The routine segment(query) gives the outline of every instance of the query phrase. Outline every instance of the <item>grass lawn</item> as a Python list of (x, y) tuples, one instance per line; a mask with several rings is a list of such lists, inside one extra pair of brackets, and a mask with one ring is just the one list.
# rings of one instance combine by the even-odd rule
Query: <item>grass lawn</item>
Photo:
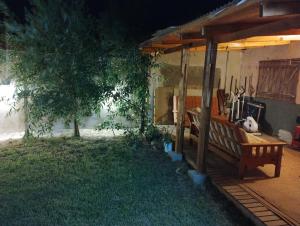
[(126, 143), (124, 138), (117, 138), (93, 140), (53, 138), (41, 140), (24, 144), (13, 144), (0, 148), (0, 224), (9, 226), (16, 225), (137, 225), (235, 225), (249, 225), (248, 221), (243, 218), (238, 211), (209, 185), (206, 192), (194, 187), (186, 174), (187, 166), (183, 163), (172, 163), (161, 150), (156, 150), (146, 145), (133, 146)]

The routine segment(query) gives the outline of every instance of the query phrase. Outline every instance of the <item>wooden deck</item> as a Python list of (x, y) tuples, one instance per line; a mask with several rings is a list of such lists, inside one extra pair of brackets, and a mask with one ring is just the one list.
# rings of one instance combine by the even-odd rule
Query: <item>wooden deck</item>
[[(270, 164), (247, 173), (244, 180), (238, 180), (237, 169), (210, 152), (208, 156), (208, 174), (212, 182), (217, 188), (221, 192), (241, 210), (245, 216), (249, 218), (257, 225), (279, 226), (280, 225), (295, 225), (300, 226), (300, 152), (295, 151), (285, 148), (283, 157), (282, 168), (282, 175), (278, 178), (274, 178), (273, 175), (274, 168)], [(186, 138), (185, 140), (184, 155), (186, 161), (195, 169), (196, 148), (191, 146)]]
[(267, 201), (262, 197), (251, 189), (250, 189), (238, 180), (223, 174), (222, 170), (209, 167), (208, 174), (212, 182), (218, 189), (221, 192), (230, 200), (234, 203), (236, 207), (242, 211), (242, 213), (252, 220), (256, 225), (280, 226), (283, 225), (300, 225), (298, 222), (281, 211), (272, 204)]

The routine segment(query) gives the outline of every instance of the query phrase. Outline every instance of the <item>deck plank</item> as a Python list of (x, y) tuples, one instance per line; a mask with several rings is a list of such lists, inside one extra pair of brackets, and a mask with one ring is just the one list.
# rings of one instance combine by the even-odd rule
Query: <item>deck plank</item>
[(254, 198), (250, 195), (240, 195), (238, 196), (232, 196), (235, 198), (239, 201), (250, 199)]
[(240, 191), (242, 192), (229, 192), (229, 194), (233, 196), (234, 195), (247, 195), (248, 193), (244, 191)]
[(244, 204), (257, 203), (257, 200), (252, 198), (250, 199), (239, 200), (240, 203)]
[(252, 212), (254, 213), (258, 212), (267, 211), (268, 209), (266, 207), (262, 206), (258, 207), (251, 207), (247, 208)]
[(240, 188), (225, 189), (227, 188), (223, 189), (230, 193), (237, 192), (244, 192), (244, 190), (243, 189), (239, 187)]
[(268, 216), (262, 216), (258, 218), (264, 222), (272, 221), (276, 220), (280, 220), (281, 219), (277, 216), (276, 215), (272, 215)]
[(257, 201), (254, 203), (249, 203), (243, 204), (244, 206), (248, 208), (257, 207), (263, 207), (263, 204), (257, 202)]
[(282, 220), (281, 220), (277, 220), (273, 221), (263, 222), (268, 226), (283, 226), (288, 224), (284, 221)]
[(255, 214), (256, 216), (260, 218), (260, 217), (269, 216), (275, 216), (273, 212), (268, 210), (269, 211), (257, 212)]

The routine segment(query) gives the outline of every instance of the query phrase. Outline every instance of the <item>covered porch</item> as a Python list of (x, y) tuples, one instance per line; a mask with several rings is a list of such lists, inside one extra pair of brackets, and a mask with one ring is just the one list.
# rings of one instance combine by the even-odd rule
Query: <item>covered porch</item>
[[(207, 172), (213, 184), (228, 198), (247, 216), (259, 225), (265, 224), (268, 225), (300, 225), (300, 189), (299, 191), (300, 183), (299, 175), (300, 169), (300, 152), (294, 150), (284, 146), (284, 149), (281, 166), (281, 172), (280, 177), (274, 177), (274, 166), (270, 165), (266, 165), (263, 167), (259, 167), (253, 170), (249, 170), (243, 180), (238, 179), (238, 172), (236, 168), (212, 152), (208, 152), (207, 163)], [(194, 168), (196, 167), (194, 161), (196, 157), (195, 146), (190, 145), (188, 137), (186, 137), (183, 151), (185, 160)], [(278, 141), (277, 138), (271, 137), (267, 135), (263, 135), (264, 139), (271, 141)]]
[[(291, 0), (281, 0), (249, 1), (234, 1), (223, 7), (181, 26), (169, 28), (155, 33), (152, 38), (141, 44), (143, 51), (153, 53), (171, 54), (180, 51), (181, 76), (178, 86), (178, 110), (176, 121), (176, 126), (173, 132), (175, 151), (183, 154), (186, 161), (201, 174), (208, 174), (214, 184), (248, 216), (258, 225), (300, 225), (299, 215), (300, 195), (299, 191), (300, 183), (299, 177), (300, 161), (300, 152), (292, 150), (285, 146), (283, 152), (280, 177), (273, 177), (274, 168), (269, 164), (249, 171), (243, 180), (238, 179), (236, 167), (209, 151), (209, 136), (213, 99), (216, 95), (214, 89), (217, 61), (221, 53), (256, 48), (261, 48), (262, 53), (267, 46), (280, 46), (289, 45), (292, 41), (300, 41), (300, 2)], [(201, 113), (199, 117), (199, 131), (196, 143), (191, 144), (189, 128), (186, 128), (186, 113), (187, 81), (189, 77), (189, 70), (191, 54), (201, 51), (205, 52), (204, 56), (202, 86), (199, 95), (201, 99)], [(218, 87), (229, 87), (230, 79), (221, 76)], [(246, 73), (252, 73), (244, 70), (237, 75), (236, 83), (242, 84)], [(271, 142), (278, 142), (276, 138), (263, 134), (262, 138)], [(250, 88), (246, 92), (247, 97), (252, 96)], [(300, 90), (298, 89), (295, 98), (296, 105), (296, 97)]]
[[(238, 176), (238, 169), (217, 155), (210, 151), (207, 154), (207, 174), (212, 182), (217, 188), (223, 194), (234, 203), (234, 205), (257, 225), (300, 225), (300, 189), (300, 179), (299, 175), (300, 169), (300, 152), (285, 146), (284, 148), (281, 166), (281, 172), (280, 177), (274, 177), (274, 166), (268, 165), (248, 171), (245, 177), (241, 180)], [(185, 130), (183, 154), (185, 160), (192, 168), (196, 169), (195, 159), (197, 158), (197, 146), (190, 143), (190, 132), (187, 127)], [(172, 131), (172, 137), (175, 143), (176, 137), (175, 126), (160, 126), (161, 129)], [(273, 142), (279, 142), (278, 138), (263, 134), (260, 138)]]

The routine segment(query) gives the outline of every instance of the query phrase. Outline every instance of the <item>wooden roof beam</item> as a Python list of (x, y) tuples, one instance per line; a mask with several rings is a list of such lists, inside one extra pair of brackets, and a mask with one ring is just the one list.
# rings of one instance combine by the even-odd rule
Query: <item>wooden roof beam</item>
[(191, 32), (189, 33), (183, 33), (181, 37), (183, 41), (184, 40), (190, 40), (197, 39), (201, 39), (205, 38), (205, 37), (202, 32)]
[(235, 32), (240, 30), (252, 28), (256, 26), (257, 26), (257, 24), (249, 23), (235, 23), (233, 24), (229, 24), (210, 26), (206, 26), (202, 28), (200, 32), (183, 33), (182, 36), (182, 40), (183, 40), (204, 39), (224, 34), (229, 34), (227, 33)]
[(195, 42), (187, 44), (182, 45), (175, 47), (167, 49), (162, 52), (165, 54), (167, 54), (179, 51), (185, 48), (187, 49), (194, 48), (202, 46), (205, 46), (206, 44), (206, 40), (202, 40), (204, 41)]
[(153, 45), (157, 45), (155, 44), (162, 45), (172, 45), (187, 44), (198, 41), (202, 41), (201, 40), (187, 39), (183, 40), (179, 39), (177, 40), (164, 40), (156, 42), (150, 43)]
[(274, 0), (272, 1), (263, 1), (260, 5), (260, 16), (262, 17), (281, 16), (285, 16), (289, 15), (300, 14), (300, 1), (298, 0), (288, 0), (282, 1)]
[(294, 18), (290, 18), (269, 23), (261, 25), (247, 29), (245, 29), (230, 33), (222, 35), (216, 36), (215, 39), (218, 43), (230, 42), (233, 41), (247, 38), (257, 36), (269, 36), (281, 34), (282, 35), (289, 35), (288, 30), (295, 29), (299, 29), (300, 27), (300, 17), (292, 17)]

